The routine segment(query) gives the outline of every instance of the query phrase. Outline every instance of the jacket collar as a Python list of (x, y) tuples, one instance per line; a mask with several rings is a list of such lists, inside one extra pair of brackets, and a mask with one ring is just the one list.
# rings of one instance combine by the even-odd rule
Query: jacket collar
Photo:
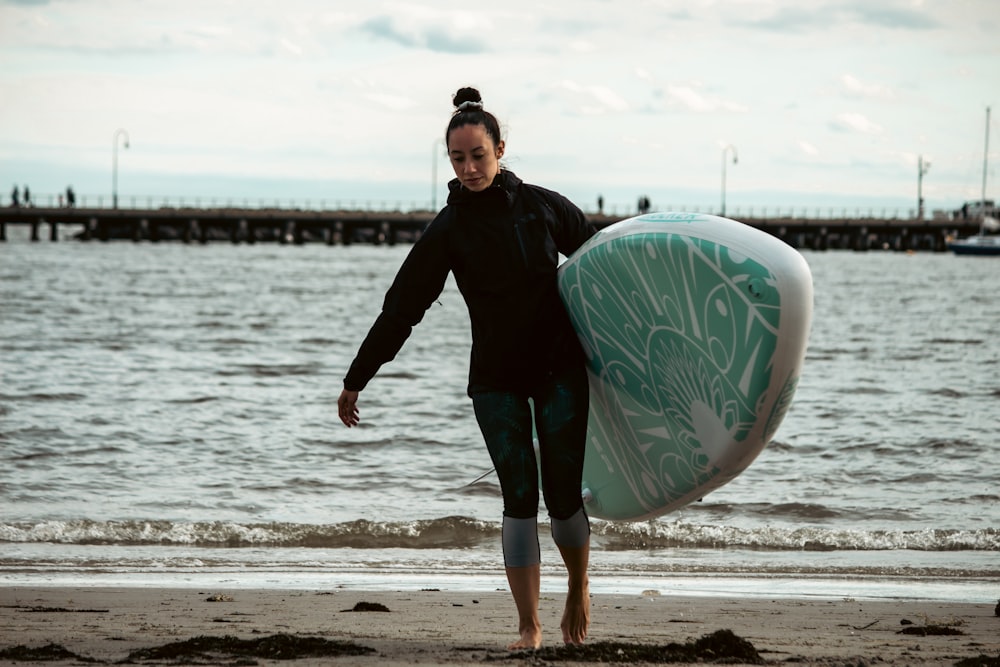
[(511, 208), (515, 200), (517, 191), (522, 182), (514, 173), (502, 168), (492, 183), (487, 189), (480, 192), (473, 192), (465, 188), (457, 178), (451, 180), (448, 185), (449, 193), (447, 201), (448, 205), (473, 203), (489, 201), (494, 197), (501, 196)]

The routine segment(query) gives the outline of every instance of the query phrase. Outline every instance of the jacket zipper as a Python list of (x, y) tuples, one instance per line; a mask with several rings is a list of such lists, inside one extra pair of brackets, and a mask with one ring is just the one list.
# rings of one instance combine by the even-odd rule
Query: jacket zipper
[(526, 248), (521, 232), (521, 222), (516, 222), (514, 228), (523, 262), (525, 268), (528, 268), (528, 260)]

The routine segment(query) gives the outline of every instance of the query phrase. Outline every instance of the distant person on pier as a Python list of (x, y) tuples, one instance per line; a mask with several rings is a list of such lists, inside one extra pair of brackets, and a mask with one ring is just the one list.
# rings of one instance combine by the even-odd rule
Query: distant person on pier
[(598, 195), (597, 201), (598, 207), (598, 213), (603, 215), (604, 211), (604, 200), (603, 195)]
[(20, 206), (20, 195), (19, 190), (16, 184), (13, 187), (11, 194), (11, 207), (15, 207), (15, 208)]
[(29, 186), (25, 185), (23, 190), (24, 198), (24, 207), (28, 207), (32, 206), (30, 191)]
[(72, 186), (68, 186), (66, 192), (66, 199), (67, 207), (71, 208), (75, 207), (75, 193)]
[(533, 423), (538, 433), (542, 489), (551, 524), (551, 533), (568, 573), (568, 592), (561, 622), (564, 643), (582, 644), (588, 632), (590, 609), (588, 576), (590, 528), (581, 493), (590, 394), (583, 352), (557, 290), (558, 254), (570, 255), (596, 232), (580, 209), (560, 194), (522, 181), (499, 163), (506, 149), (496, 117), (484, 109), (478, 90), (462, 87), (453, 98), (455, 108), (446, 131), (445, 143), (456, 178), (450, 182), (447, 203), (413, 246), (385, 296), (382, 311), (368, 333), (346, 375), (338, 401), (339, 417), (348, 428), (359, 424), (358, 396), (383, 364), (393, 359), (427, 310), (440, 295), (451, 272), (464, 299), (471, 319), (472, 349), (467, 393), (497, 473), (503, 498), (502, 545), (507, 578), (517, 610), (519, 638), (508, 647), (512, 650), (539, 648), (543, 639), (540, 618), (540, 551), (537, 527), (539, 500), (539, 470), (533, 443)]

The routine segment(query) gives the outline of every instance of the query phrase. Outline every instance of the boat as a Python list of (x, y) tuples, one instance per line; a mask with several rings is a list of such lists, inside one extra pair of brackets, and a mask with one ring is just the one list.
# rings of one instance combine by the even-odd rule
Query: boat
[(1000, 230), (1000, 221), (986, 214), (988, 202), (991, 209), (993, 204), (986, 199), (986, 189), (989, 137), (990, 121), (990, 107), (986, 107), (985, 147), (984, 152), (981, 203), (978, 213), (981, 218), (980, 229), (978, 235), (948, 242), (948, 247), (955, 255), (993, 255), (1000, 256), (1000, 234), (987, 234), (987, 232)]
[[(977, 235), (949, 242), (948, 247), (955, 255), (996, 255), (1000, 256), (1000, 235), (988, 235), (983, 232), (981, 227), (981, 233)], [(984, 219), (996, 222), (995, 219), (989, 218)]]

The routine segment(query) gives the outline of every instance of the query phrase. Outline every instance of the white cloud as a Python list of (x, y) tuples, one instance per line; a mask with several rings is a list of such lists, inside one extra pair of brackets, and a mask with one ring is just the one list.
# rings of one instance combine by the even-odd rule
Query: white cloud
[(629, 110), (629, 105), (627, 101), (610, 88), (600, 85), (585, 85), (569, 80), (563, 80), (557, 84), (557, 88), (569, 94), (572, 106), (582, 113), (597, 115), (613, 112), (623, 112)]
[(803, 140), (798, 140), (796, 143), (797, 146), (802, 153), (809, 156), (818, 156), (820, 152), (813, 144), (807, 141)]
[(593, 42), (589, 40), (578, 39), (576, 40), (572, 40), (569, 44), (569, 49), (580, 54), (584, 54), (595, 53), (599, 51), (599, 47)]
[(830, 124), (835, 130), (855, 132), (868, 135), (879, 135), (883, 134), (884, 130), (880, 125), (868, 119), (865, 115), (855, 112), (845, 112), (836, 116)]
[(291, 41), (286, 38), (281, 38), (280, 41), (281, 46), (289, 53), (295, 56), (302, 56), (304, 52), (303, 48), (297, 44)]
[(414, 108), (416, 104), (415, 100), (400, 95), (396, 95), (385, 93), (365, 93), (364, 97), (371, 102), (372, 106), (392, 111), (403, 111)]
[(720, 111), (742, 113), (748, 112), (748, 107), (739, 103), (723, 99), (717, 96), (706, 94), (699, 90), (700, 86), (696, 84), (690, 85), (668, 85), (665, 89), (666, 96), (671, 106), (679, 106), (687, 110), (697, 112), (715, 112)]
[(888, 100), (892, 100), (895, 96), (892, 90), (885, 85), (863, 82), (851, 74), (843, 74), (840, 78), (841, 87), (846, 96), (853, 97), (870, 98)]
[(403, 4), (394, 4), (360, 23), (361, 30), (374, 37), (391, 42), (406, 48), (417, 48), (446, 53), (469, 54), (488, 51), (494, 32), (490, 23), (484, 14), (471, 11), (450, 11), (438, 10), (419, 5)]

